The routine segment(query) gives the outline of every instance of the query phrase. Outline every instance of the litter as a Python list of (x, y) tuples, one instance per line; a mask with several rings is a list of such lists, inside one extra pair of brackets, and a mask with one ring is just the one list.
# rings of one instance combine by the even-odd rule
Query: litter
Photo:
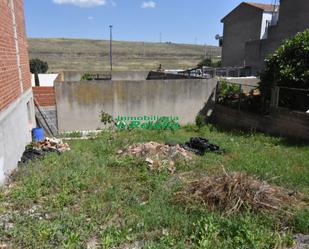
[(20, 162), (24, 164), (31, 160), (42, 158), (44, 157), (45, 153), (44, 151), (38, 149), (32, 148), (27, 148), (23, 154), (21, 159)]
[(204, 153), (208, 151), (213, 152), (223, 152), (225, 151), (221, 150), (219, 146), (214, 144), (209, 143), (209, 140), (205, 138), (201, 137), (191, 137), (190, 140), (183, 145), (182, 146), (184, 149), (189, 150), (199, 155), (201, 155), (206, 154)]
[(24, 164), (31, 160), (43, 158), (47, 153), (53, 152), (62, 153), (66, 151), (69, 151), (70, 149), (69, 145), (67, 143), (63, 143), (61, 139), (51, 138), (46, 137), (44, 141), (32, 143), (24, 152), (20, 161)]
[(211, 210), (215, 210), (224, 212), (228, 214), (236, 213), (247, 209), (255, 211), (273, 211), (294, 206), (300, 203), (301, 195), (294, 192), (290, 192), (280, 187), (272, 186), (265, 182), (259, 180), (255, 178), (239, 172), (229, 174), (225, 172), (223, 175), (206, 177), (188, 184), (183, 191), (175, 194), (175, 201), (188, 203), (193, 202), (199, 202), (204, 204)]
[(170, 145), (157, 143), (152, 141), (147, 143), (141, 144), (134, 144), (123, 150), (117, 151), (118, 155), (132, 155), (136, 157), (145, 157), (145, 161), (146, 161), (150, 170), (155, 171), (160, 171), (166, 168), (171, 174), (175, 173), (176, 169), (175, 165), (175, 161), (182, 159), (191, 160), (193, 156), (192, 153), (183, 148), (179, 145)]

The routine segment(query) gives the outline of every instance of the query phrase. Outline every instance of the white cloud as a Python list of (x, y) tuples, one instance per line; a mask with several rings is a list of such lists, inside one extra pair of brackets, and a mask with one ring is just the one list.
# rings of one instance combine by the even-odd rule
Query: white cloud
[(62, 5), (63, 4), (69, 4), (81, 7), (90, 7), (101, 6), (106, 5), (107, 0), (53, 0), (54, 3)]
[(90, 21), (94, 19), (94, 17), (92, 16), (90, 16), (89, 15), (88, 20), (90, 20)]
[(156, 2), (152, 1), (146, 1), (148, 2), (143, 2), (141, 6), (141, 8), (156, 8)]

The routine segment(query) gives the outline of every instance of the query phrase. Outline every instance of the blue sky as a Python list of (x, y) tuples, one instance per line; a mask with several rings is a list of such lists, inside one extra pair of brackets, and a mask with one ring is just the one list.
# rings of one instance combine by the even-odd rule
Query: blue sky
[[(214, 38), (216, 34), (222, 34), (222, 28), (221, 19), (242, 1), (238, 0), (127, 0), (24, 0), (25, 6), (26, 24), (28, 37), (55, 37), (76, 38), (99, 39), (109, 39), (109, 34), (108, 27), (111, 23), (114, 27), (114, 39), (118, 40), (158, 42), (162, 33), (162, 41), (169, 41), (177, 43), (187, 43), (208, 44), (217, 45), (217, 41)], [(258, 2), (265, 3), (271, 3), (273, 0), (258, 0)]]

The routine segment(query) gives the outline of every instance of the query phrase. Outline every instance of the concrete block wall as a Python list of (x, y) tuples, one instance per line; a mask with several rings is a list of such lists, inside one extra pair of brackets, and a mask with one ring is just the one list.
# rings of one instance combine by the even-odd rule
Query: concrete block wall
[(56, 106), (43, 106), (45, 107), (40, 107), (40, 112), (36, 107), (35, 110), (35, 114), (40, 126), (45, 129), (45, 134), (48, 136), (56, 136), (58, 133), (58, 120)]
[(212, 121), (218, 124), (228, 128), (240, 128), (242, 129), (259, 131), (274, 135), (309, 141), (309, 114), (294, 112), (283, 109), (278, 109), (276, 112), (266, 116), (258, 115), (251, 113), (240, 111), (227, 107), (217, 104), (212, 115)]

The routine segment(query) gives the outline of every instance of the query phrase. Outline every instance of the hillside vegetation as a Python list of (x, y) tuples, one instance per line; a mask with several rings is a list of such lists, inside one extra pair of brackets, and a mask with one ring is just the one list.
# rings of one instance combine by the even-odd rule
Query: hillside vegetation
[[(114, 70), (118, 71), (135, 70), (155, 70), (160, 64), (167, 69), (184, 69), (193, 67), (199, 63), (201, 59), (205, 57), (205, 49), (206, 55), (217, 59), (221, 54), (221, 48), (213, 46), (207, 46), (195, 45), (155, 43), (131, 42), (113, 41), (113, 52)], [(49, 66), (49, 72), (55, 72), (64, 70), (75, 71), (104, 71), (109, 70), (109, 41), (99, 40), (65, 39), (66, 38), (56, 39), (46, 39), (32, 38), (28, 40), (30, 58), (38, 58), (48, 62)]]

